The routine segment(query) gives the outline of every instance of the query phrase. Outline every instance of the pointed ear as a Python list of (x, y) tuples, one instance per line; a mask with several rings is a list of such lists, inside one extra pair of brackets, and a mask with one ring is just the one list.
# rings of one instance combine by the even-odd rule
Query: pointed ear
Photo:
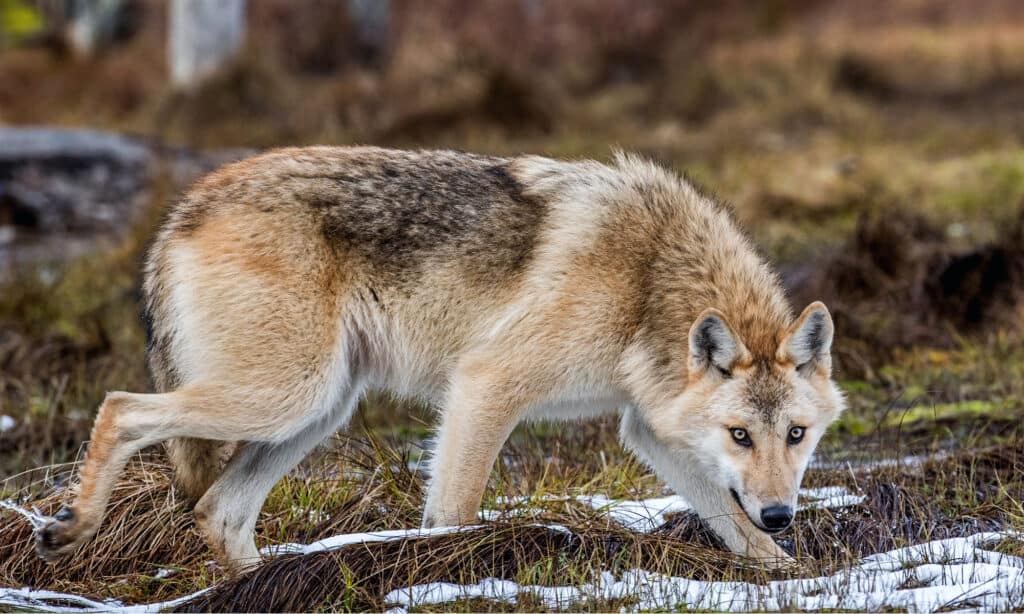
[(689, 333), (689, 370), (691, 374), (705, 373), (713, 370), (721, 375), (729, 376), (734, 364), (748, 352), (746, 348), (729, 325), (724, 315), (716, 309), (710, 308), (702, 312), (691, 327)]
[(802, 313), (786, 332), (778, 349), (778, 359), (783, 362), (793, 362), (801, 374), (808, 375), (820, 369), (827, 376), (831, 374), (831, 348), (834, 332), (834, 326), (829, 312), (822, 302), (814, 302), (806, 307)]

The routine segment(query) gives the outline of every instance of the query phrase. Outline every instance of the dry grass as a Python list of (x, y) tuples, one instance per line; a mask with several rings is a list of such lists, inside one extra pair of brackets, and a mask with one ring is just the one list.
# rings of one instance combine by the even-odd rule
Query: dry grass
[(830, 297), (829, 305), (840, 331), (840, 342), (836, 344), (838, 363), (847, 374), (863, 376), (872, 372), (872, 366), (890, 363), (899, 348), (922, 346), (937, 350), (956, 347), (965, 336), (1002, 331), (1017, 331), (1024, 315), (1024, 208), (1020, 208), (1016, 219), (1010, 222), (995, 243), (959, 249), (941, 230), (919, 216), (903, 211), (876, 210), (861, 216), (848, 243), (811, 267), (793, 272), (801, 278), (793, 287), (796, 303), (807, 302), (821, 296)]
[[(330, 34), (352, 24), (317, 17), (317, 3), (254, 2), (252, 44), (241, 60), (190, 96), (164, 89), (161, 3), (151, 3), (143, 35), (93, 60), (76, 63), (44, 49), (20, 49), (0, 54), (0, 122), (101, 126), (203, 147), (362, 142), (607, 158), (611, 144), (639, 150), (714, 187), (782, 270), (796, 302), (823, 299), (837, 316), (837, 372), (853, 406), (823, 442), (818, 457), (833, 464), (807, 472), (806, 486), (842, 485), (868, 499), (846, 510), (806, 510), (782, 540), (805, 565), (796, 575), (822, 575), (892, 547), (999, 527), (1024, 528), (1024, 349), (1022, 330), (1024, 156), (1020, 155), (1024, 17), (1015, 2), (903, 3), (770, 2), (753, 11), (741, 2), (708, 10), (683, 0), (650, 3), (643, 11), (620, 1), (561, 7), (539, 24), (507, 3), (444, 1), (426, 11), (404, 2), (392, 58), (372, 58)], [(44, 566), (32, 552), (30, 526), (14, 513), (0, 510), (0, 586), (30, 586), (149, 603), (217, 586), (188, 608), (199, 610), (381, 610), (387, 590), (433, 580), (472, 582), (490, 576), (548, 585), (590, 581), (596, 571), (636, 567), (705, 579), (764, 581), (767, 572), (738, 564), (692, 516), (674, 517), (652, 534), (633, 534), (582, 504), (551, 499), (580, 493), (634, 498), (662, 494), (659, 482), (617, 445), (614, 419), (570, 427), (530, 426), (516, 431), (499, 463), (487, 497), (525, 496), (541, 513), (458, 535), (346, 547), (336, 552), (275, 558), (249, 576), (228, 581), (210, 558), (157, 450), (133, 462), (117, 489), (102, 532), (79, 556), (58, 566)], [(16, 428), (0, 433), (0, 494), (53, 512), (69, 496), (64, 487), (82, 450), (96, 406), (106, 389), (147, 390), (136, 307), (138, 257), (163, 202), (184, 186), (155, 187), (152, 215), (119, 246), (56, 269), (25, 271), (0, 290), (0, 413), (15, 418)], [(352, 436), (317, 454), (271, 492), (256, 531), (260, 545), (312, 541), (336, 534), (419, 526), (424, 477), (413, 470), (433, 419), (422, 407), (373, 397), (365, 403)], [(539, 609), (527, 599), (514, 606), (476, 600), (443, 606), (448, 610)], [(996, 548), (1021, 557), (1020, 541), (1007, 539)], [(920, 465), (897, 462), (915, 453), (937, 455)], [(625, 603), (586, 604), (586, 608), (613, 611)], [(894, 465), (867, 469), (864, 460), (894, 460)], [(533, 525), (562, 524), (569, 534)]]
[[(211, 585), (216, 587), (185, 607), (195, 611), (303, 611), (383, 609), (382, 596), (396, 588), (434, 581), (473, 583), (492, 576), (528, 584), (562, 585), (592, 581), (595, 571), (638, 568), (697, 579), (763, 582), (776, 576), (757, 566), (747, 566), (720, 548), (715, 538), (691, 515), (678, 515), (650, 534), (629, 532), (604, 515), (575, 503), (532, 501), (543, 513), (454, 535), (356, 545), (329, 552), (277, 556), (243, 578), (226, 580), (209, 556), (188, 511), (169, 486), (169, 469), (157, 457), (136, 460), (114, 493), (109, 514), (99, 535), (74, 558), (51, 567), (34, 555), (30, 525), (12, 512), (0, 512), (0, 584), (70, 591), (89, 596), (151, 601), (171, 599)], [(803, 567), (790, 575), (824, 575), (845, 568), (865, 555), (932, 540), (1024, 524), (1024, 454), (1019, 445), (953, 455), (911, 467), (889, 467), (857, 470), (812, 470), (807, 477), (810, 485), (844, 485), (867, 498), (862, 504), (839, 510), (813, 509), (805, 511), (779, 541), (798, 556)], [(341, 451), (322, 455), (276, 488), (256, 529), (261, 543), (309, 542), (336, 534), (418, 526), (423, 477), (410, 470), (395, 447), (351, 442)], [(56, 511), (68, 494), (61, 489), (33, 502), (45, 513)], [(158, 568), (175, 568), (178, 572), (165, 580), (152, 577)], [(516, 490), (516, 486), (499, 480), (498, 490)], [(565, 526), (569, 532), (548, 528), (544, 524)]]

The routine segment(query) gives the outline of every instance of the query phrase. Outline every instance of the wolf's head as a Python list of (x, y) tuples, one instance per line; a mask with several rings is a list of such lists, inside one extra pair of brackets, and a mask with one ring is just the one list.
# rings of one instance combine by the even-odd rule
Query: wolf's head
[(688, 382), (671, 413), (681, 419), (674, 434), (690, 450), (711, 481), (729, 490), (738, 505), (759, 529), (777, 533), (790, 525), (796, 508), (798, 487), (816, 445), (830, 423), (837, 418), (845, 405), (842, 396), (831, 379), (831, 345), (834, 327), (826, 306), (817, 302), (807, 307), (791, 326), (779, 331), (777, 350), (773, 356), (754, 356), (721, 312), (709, 308), (696, 319), (689, 332), (689, 359)]

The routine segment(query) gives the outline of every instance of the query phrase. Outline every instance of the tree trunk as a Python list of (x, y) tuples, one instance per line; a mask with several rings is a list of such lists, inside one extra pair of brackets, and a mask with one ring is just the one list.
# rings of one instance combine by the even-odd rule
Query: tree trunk
[(387, 54), (390, 41), (391, 2), (387, 0), (347, 0), (347, 6), (348, 14), (354, 26), (362, 62), (373, 65), (380, 63)]
[(67, 5), (70, 18), (66, 28), (66, 38), (73, 52), (80, 57), (90, 57), (111, 42), (118, 27), (118, 20), (125, 18), (122, 12), (124, 5), (123, 0), (71, 0)]
[(187, 89), (196, 86), (234, 57), (243, 43), (245, 26), (245, 0), (170, 0), (169, 57), (171, 82), (175, 87)]

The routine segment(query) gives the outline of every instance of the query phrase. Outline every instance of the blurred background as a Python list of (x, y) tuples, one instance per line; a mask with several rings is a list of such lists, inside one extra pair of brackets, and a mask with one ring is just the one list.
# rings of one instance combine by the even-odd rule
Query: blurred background
[[(0, 0), (0, 416), (0, 475), (75, 456), (104, 390), (147, 390), (142, 334), (135, 316), (140, 253), (163, 207), (202, 172), (262, 148), (307, 144), (371, 144), (608, 159), (614, 147), (637, 151), (690, 176), (730, 205), (762, 251), (777, 264), (796, 305), (822, 298), (836, 314), (838, 376), (863, 411), (849, 413), (846, 433), (871, 431), (875, 408), (927, 403), (1020, 423), (1022, 370), (1020, 289), (1024, 283), (1024, 150), (1024, 4), (1010, 0), (936, 1), (765, 0), (758, 2), (686, 0), (302, 0)], [(372, 425), (392, 423), (383, 409), (364, 418)]]

